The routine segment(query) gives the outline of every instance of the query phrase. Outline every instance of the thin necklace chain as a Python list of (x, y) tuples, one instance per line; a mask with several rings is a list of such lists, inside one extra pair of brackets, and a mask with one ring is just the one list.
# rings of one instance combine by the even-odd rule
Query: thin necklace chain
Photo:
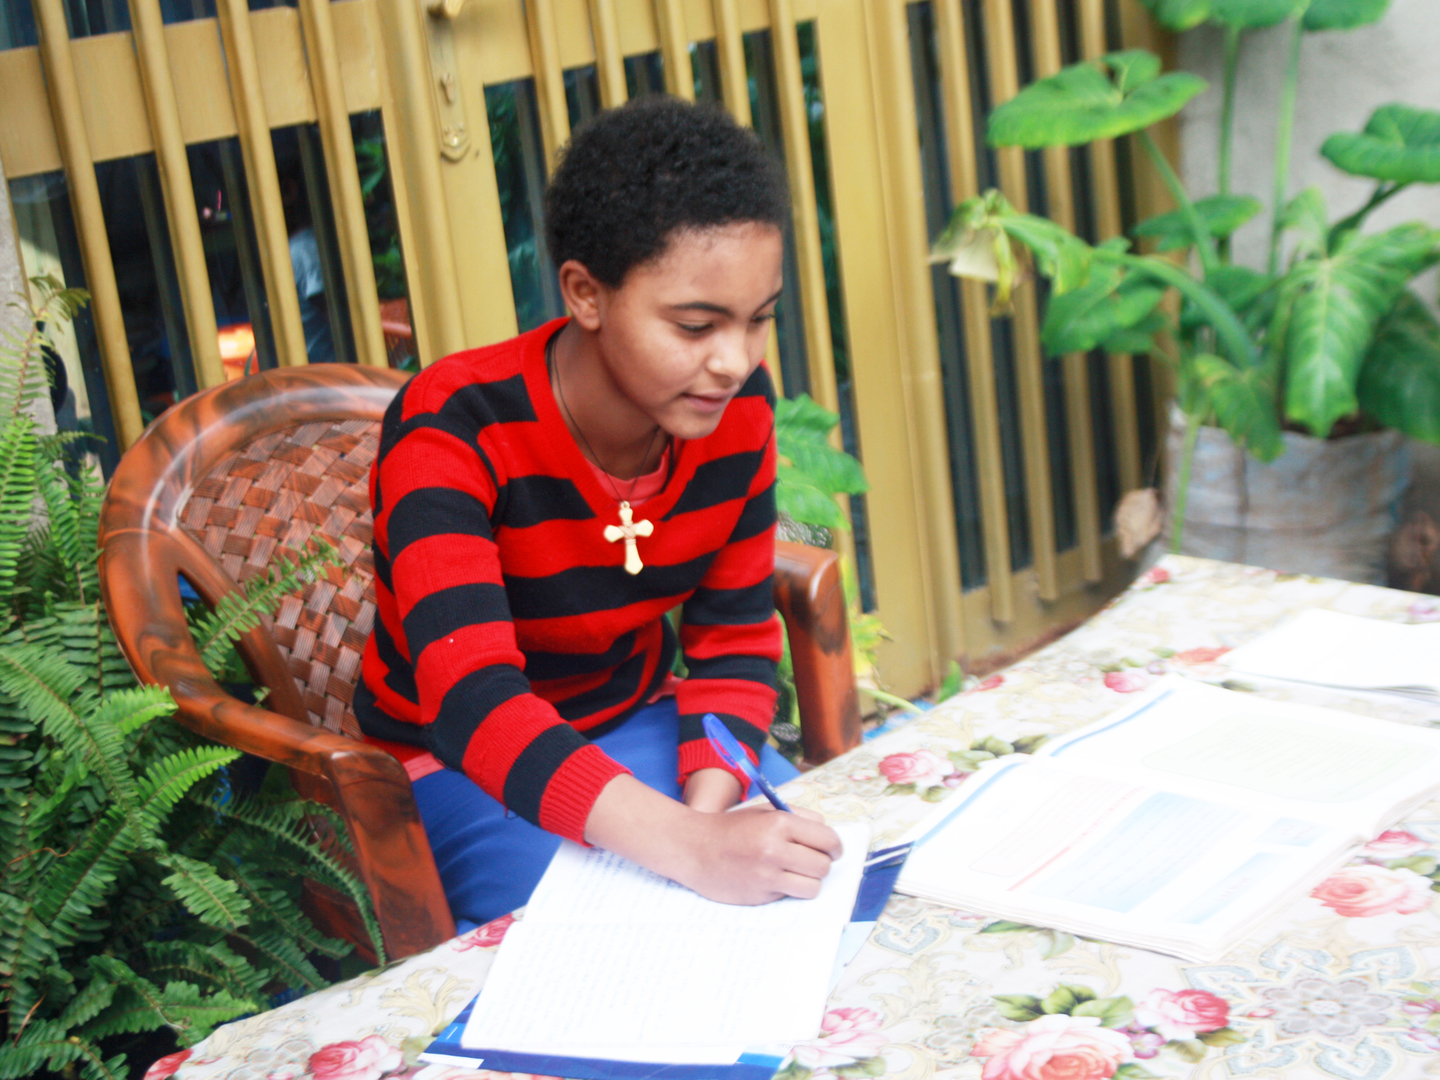
[[(591, 458), (598, 465), (613, 493), (617, 503), (628, 503), (627, 499), (622, 496), (616, 483), (616, 479), (591, 446), (566, 402), (555, 353), (555, 340), (553, 336), (547, 343), (547, 368), (553, 378), (558, 398), (571, 427), (579, 438)], [(657, 425), (649, 443), (641, 464), (642, 474), (645, 466), (648, 462), (661, 428)], [(632, 480), (632, 493), (634, 488), (634, 481)]]

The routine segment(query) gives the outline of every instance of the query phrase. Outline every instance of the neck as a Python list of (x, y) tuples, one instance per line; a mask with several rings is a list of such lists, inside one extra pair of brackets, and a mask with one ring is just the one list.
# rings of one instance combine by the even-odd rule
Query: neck
[(626, 398), (603, 365), (595, 339), (572, 321), (553, 342), (550, 370), (551, 387), (564, 420), (585, 457), (608, 474), (627, 481), (657, 469), (669, 437)]

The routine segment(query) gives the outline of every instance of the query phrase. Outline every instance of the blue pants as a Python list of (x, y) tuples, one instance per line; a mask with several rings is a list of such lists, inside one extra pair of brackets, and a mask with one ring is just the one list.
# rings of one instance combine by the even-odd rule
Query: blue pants
[[(542, 876), (561, 839), (510, 812), (461, 773), (447, 769), (422, 778), (414, 784), (414, 794), (458, 932), (477, 926), (525, 904)], [(639, 781), (678, 800), (682, 795), (678, 782), (678, 714), (675, 698), (666, 698), (643, 708), (617, 728), (594, 740), (608, 755), (631, 770)], [(769, 745), (764, 746), (760, 762), (762, 773), (775, 785), (798, 776), (797, 770)]]

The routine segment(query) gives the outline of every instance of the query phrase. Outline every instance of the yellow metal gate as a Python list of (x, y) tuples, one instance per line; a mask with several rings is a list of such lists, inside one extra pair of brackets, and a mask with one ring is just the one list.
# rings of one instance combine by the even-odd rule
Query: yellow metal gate
[(1034, 293), (1024, 293), (1014, 318), (991, 318), (983, 285), (957, 283), (926, 263), (927, 244), (957, 200), (993, 184), (1016, 202), (1103, 237), (1150, 207), (1152, 185), (1133, 181), (1123, 146), (1033, 154), (985, 149), (984, 114), (1027, 80), (1146, 34), (1133, 0), (430, 0), (117, 0), (4, 0), (0, 32), (0, 151), (30, 273), (53, 272), (92, 290), (93, 310), (64, 351), (79, 415), (123, 448), (170, 399), (258, 366), (338, 359), (383, 366), (498, 340), (559, 311), (550, 268), (537, 241), (543, 176), (574, 122), (641, 92), (717, 99), (784, 156), (796, 214), (773, 364), (789, 393), (805, 392), (842, 415), (845, 444), (862, 456), (873, 490), (851, 507), (863, 595), (894, 638), (881, 655), (883, 678), (906, 694), (936, 683), (953, 657), (981, 662), (1089, 614), (1123, 584), (1127, 570), (1106, 533), (1115, 498), (1153, 475), (1160, 396), (1146, 358), (1040, 355)]

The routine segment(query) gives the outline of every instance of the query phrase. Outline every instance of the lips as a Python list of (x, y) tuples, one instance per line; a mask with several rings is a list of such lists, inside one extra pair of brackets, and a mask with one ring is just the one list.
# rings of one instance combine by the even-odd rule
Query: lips
[(717, 395), (706, 395), (687, 393), (682, 397), (699, 411), (708, 412), (717, 412), (723, 410), (734, 395), (733, 393), (724, 393)]

